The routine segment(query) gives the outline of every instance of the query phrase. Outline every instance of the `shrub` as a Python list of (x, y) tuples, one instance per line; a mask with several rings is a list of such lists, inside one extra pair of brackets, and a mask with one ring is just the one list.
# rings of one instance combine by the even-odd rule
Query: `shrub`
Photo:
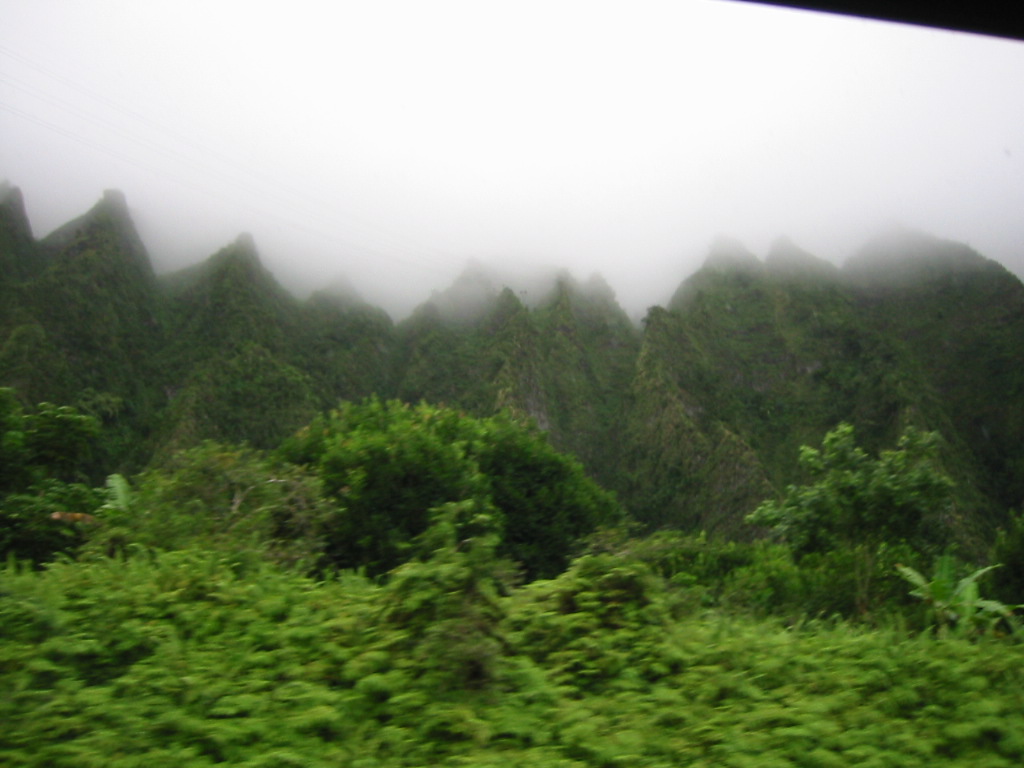
[(342, 568), (364, 567), (371, 574), (381, 574), (408, 560), (415, 552), (414, 540), (428, 529), (432, 510), (451, 503), (469, 502), (492, 509), (500, 536), (498, 554), (517, 560), (529, 577), (550, 576), (564, 569), (574, 542), (599, 526), (619, 522), (624, 514), (613, 496), (588, 479), (577, 461), (555, 451), (540, 432), (502, 415), (484, 419), (471, 417), (451, 409), (424, 404), (414, 405), (375, 399), (346, 404), (318, 419), (283, 445), (281, 454), (289, 460), (314, 470), (323, 482), (325, 493), (337, 504), (337, 512), (327, 536), (325, 553), (328, 564)]
[(982, 599), (977, 582), (985, 575), (1001, 566), (994, 565), (981, 568), (957, 580), (957, 564), (955, 558), (947, 554), (937, 558), (931, 580), (912, 567), (896, 565), (899, 574), (916, 588), (910, 594), (925, 602), (928, 607), (931, 621), (941, 633), (951, 628), (962, 634), (985, 634), (991, 632), (1000, 624), (1012, 631), (1017, 631), (1017, 622), (1010, 607), (998, 601)]
[(194, 546), (232, 552), (235, 557), (252, 560), (269, 559), (280, 564), (309, 568), (315, 565), (323, 548), (322, 537), (329, 510), (322, 498), (319, 480), (300, 468), (249, 448), (207, 442), (175, 454), (161, 465), (136, 477), (137, 490), (128, 492), (119, 476), (112, 477), (105, 517), (106, 525), (91, 538), (89, 549), (112, 554), (133, 544), (166, 551)]
[(939, 434), (907, 428), (896, 449), (884, 451), (874, 459), (856, 445), (853, 427), (843, 423), (825, 436), (821, 450), (802, 446), (799, 462), (811, 481), (804, 485), (790, 485), (781, 499), (764, 501), (747, 519), (750, 523), (769, 527), (790, 545), (801, 563), (809, 556), (828, 559), (838, 552), (849, 553), (842, 570), (852, 575), (852, 601), (855, 611), (865, 613), (874, 603), (878, 572), (889, 573), (896, 560), (887, 559), (894, 550), (905, 551), (908, 545), (920, 550), (933, 551), (941, 538), (946, 515), (951, 505), (952, 480), (938, 466)]
[(14, 556), (38, 563), (52, 559), (57, 553), (71, 551), (81, 542), (85, 527), (78, 521), (89, 520), (99, 503), (101, 496), (82, 481), (86, 479), (80, 468), (91, 454), (99, 428), (96, 419), (77, 412), (74, 408), (41, 402), (34, 410), (25, 413), (11, 388), (0, 388), (0, 557)]

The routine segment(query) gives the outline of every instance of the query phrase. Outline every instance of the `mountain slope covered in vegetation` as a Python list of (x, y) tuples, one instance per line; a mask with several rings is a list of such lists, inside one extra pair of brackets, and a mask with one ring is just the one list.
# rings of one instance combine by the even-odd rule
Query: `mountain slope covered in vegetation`
[(1024, 485), (1024, 286), (1004, 269), (960, 245), (905, 231), (881, 236), (840, 269), (780, 240), (763, 262), (732, 241), (717, 241), (703, 267), (636, 327), (602, 281), (554, 274), (541, 290), (516, 291), (476, 265), (398, 324), (342, 283), (301, 301), (280, 288), (246, 235), (187, 271), (156, 277), (120, 194), (108, 192), (91, 211), (39, 241), (32, 236), (17, 190), (0, 189), (0, 616), (0, 764), (22, 767), (101, 766), (507, 766), (1019, 766), (1023, 760), (1024, 518), (1019, 513)]
[(397, 325), (349, 289), (321, 292), (302, 302), (288, 294), (261, 264), (254, 243), (246, 235), (200, 264), (175, 274), (155, 277), (121, 194), (108, 191), (94, 209), (39, 241), (32, 239), (17, 190), (7, 188), (0, 213), (0, 259), (6, 303), (0, 321), (0, 384), (13, 386), (27, 406), (45, 400), (73, 404), (104, 422), (106, 470), (135, 467), (207, 438), (271, 447), (337, 401), (372, 395), (447, 404), (481, 416), (505, 410), (539, 424), (557, 447), (571, 452), (647, 526), (736, 532), (754, 503), (797, 480), (796, 453), (842, 421), (852, 423), (869, 449), (891, 446), (908, 425), (942, 433), (946, 468), (958, 482), (957, 516), (965, 535), (983, 536), (1024, 500), (1024, 288), (1016, 277), (968, 248), (909, 231), (892, 232), (870, 243), (840, 269), (780, 240), (763, 262), (728, 239), (715, 243), (704, 266), (684, 281), (666, 307), (653, 307), (639, 329), (627, 319), (607, 284), (558, 275), (529, 301), (476, 266)]

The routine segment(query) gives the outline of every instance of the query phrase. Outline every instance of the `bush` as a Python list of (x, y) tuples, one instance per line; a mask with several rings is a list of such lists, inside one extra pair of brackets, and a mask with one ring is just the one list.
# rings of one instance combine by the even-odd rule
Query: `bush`
[(789, 486), (781, 499), (764, 501), (747, 519), (749, 523), (769, 527), (792, 548), (801, 566), (812, 561), (841, 561), (834, 573), (850, 575), (852, 609), (862, 614), (876, 604), (878, 574), (882, 573), (892, 582), (893, 552), (906, 553), (909, 548), (932, 553), (941, 542), (951, 505), (953, 484), (938, 462), (939, 434), (908, 429), (900, 439), (896, 450), (883, 451), (874, 459), (856, 445), (853, 426), (841, 424), (825, 436), (821, 450), (802, 446), (799, 462), (811, 482)]
[(624, 514), (613, 496), (587, 478), (578, 462), (555, 451), (540, 432), (503, 415), (484, 419), (471, 417), (454, 410), (425, 404), (415, 406), (373, 398), (360, 403), (347, 403), (317, 420), (283, 445), (281, 454), (290, 461), (312, 468), (323, 481), (325, 493), (337, 504), (337, 515), (326, 537), (327, 562), (339, 568), (365, 567), (370, 574), (384, 573), (415, 555), (414, 539), (428, 529), (432, 510), (448, 503), (472, 502), (493, 511), (500, 534), (499, 554), (517, 560), (529, 577), (550, 576), (563, 570), (575, 541), (599, 526), (619, 522)]
[(92, 523), (92, 514), (101, 503), (101, 495), (82, 481), (86, 479), (80, 468), (91, 454), (99, 429), (97, 421), (67, 406), (40, 403), (35, 410), (24, 412), (12, 389), (0, 387), (0, 557), (14, 556), (38, 563), (52, 559), (57, 553), (72, 551), (81, 542), (84, 531)]
[(989, 561), (1003, 564), (1003, 566), (992, 574), (993, 592), (996, 599), (1009, 604), (1024, 604), (1024, 513), (1011, 514), (1007, 526), (998, 532), (996, 541), (991, 550)]
[(118, 503), (108, 504), (104, 527), (91, 537), (90, 550), (112, 554), (133, 545), (164, 550), (182, 549), (193, 546), (233, 553), (236, 559), (260, 560), (267, 559), (285, 565), (309, 569), (316, 565), (323, 547), (322, 534), (329, 515), (329, 507), (323, 500), (318, 479), (301, 469), (249, 448), (206, 442), (194, 448), (178, 452), (160, 466), (136, 477), (137, 490), (127, 494), (123, 488)]

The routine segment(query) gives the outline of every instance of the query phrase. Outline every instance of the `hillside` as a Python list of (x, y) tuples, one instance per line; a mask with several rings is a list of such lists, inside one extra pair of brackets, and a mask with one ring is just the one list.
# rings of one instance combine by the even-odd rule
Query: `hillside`
[[(777, 243), (763, 264), (735, 243), (721, 241), (713, 248), (704, 266), (680, 286), (666, 310), (655, 310), (649, 315), (635, 385), (641, 418), (634, 418), (629, 461), (641, 483), (634, 493), (651, 495), (637, 506), (637, 514), (660, 524), (726, 528), (735, 533), (741, 512), (770, 488), (779, 489), (797, 480), (795, 462), (800, 444), (816, 444), (827, 429), (843, 420), (854, 424), (863, 443), (875, 449), (890, 445), (906, 426), (940, 431), (947, 439), (947, 468), (960, 482), (960, 513), (969, 516), (993, 513), (990, 477), (982, 467), (981, 448), (962, 427), (976, 417), (973, 404), (950, 402), (940, 371), (955, 371), (955, 358), (943, 360), (932, 346), (926, 355), (915, 354), (906, 330), (885, 322), (883, 318), (906, 310), (911, 295), (921, 289), (915, 280), (903, 286), (883, 280), (887, 294), (872, 291), (855, 262), (840, 271), (785, 242)], [(964, 307), (985, 298), (975, 293), (984, 289), (968, 279), (953, 300)], [(1013, 375), (987, 381), (986, 390), (1014, 391)], [(936, 338), (949, 335), (943, 317), (934, 312), (928, 326)], [(1020, 296), (1020, 282), (1004, 271), (1005, 291)], [(992, 329), (981, 316), (971, 333), (983, 335)], [(1021, 349), (1006, 345), (998, 352), (1021, 360)]]
[(634, 327), (600, 277), (581, 283), (568, 274), (556, 275), (529, 300), (477, 265), (398, 324), (343, 285), (299, 302), (262, 265), (253, 239), (243, 236), (202, 263), (172, 275), (155, 276), (121, 194), (108, 191), (93, 209), (39, 241), (31, 235), (19, 191), (7, 187), (0, 198), (0, 292), (0, 385), (13, 386), (27, 405), (44, 400), (72, 404), (103, 419), (105, 439), (96, 474), (136, 467), (207, 438), (271, 447), (337, 401), (371, 395), (447, 404), (481, 416), (505, 410), (539, 424), (558, 448), (577, 454), (593, 477), (616, 492), (638, 520), (650, 526), (739, 533), (742, 519), (759, 501), (798, 481), (797, 450), (845, 420), (870, 450), (889, 447), (907, 426), (942, 432), (944, 467), (959, 483), (952, 518), (965, 541), (983, 537), (1024, 499), (1024, 285), (1005, 269), (963, 246), (911, 232), (888, 233), (869, 243), (840, 269), (783, 240), (761, 261), (733, 240), (715, 242), (703, 267), (682, 283), (666, 307), (653, 307), (640, 328)]
[(1017, 766), (1023, 758), (1024, 518), (1011, 511), (1021, 503), (1024, 286), (1006, 270), (963, 246), (911, 232), (886, 232), (838, 269), (782, 239), (762, 262), (734, 240), (716, 241), (704, 265), (636, 328), (602, 279), (555, 274), (524, 292), (477, 264), (398, 324), (342, 281), (299, 302), (279, 285), (246, 235), (189, 269), (156, 277), (120, 194), (109, 193), (89, 212), (40, 241), (32, 236), (16, 190), (0, 198), (0, 292), (0, 498), (0, 764), (15, 766), (495, 766), (856, 765)]
[(1024, 496), (1021, 471), (1024, 461), (1024, 286), (1002, 266), (961, 244), (940, 240), (918, 232), (891, 232), (868, 244), (845, 265), (862, 317), (877, 332), (897, 338), (908, 357), (933, 387), (956, 436), (982, 465), (983, 490), (1002, 505), (1019, 507)]
[(148, 255), (130, 218), (123, 195), (109, 190), (91, 210), (28, 247), (16, 221), (9, 221), (0, 243), (21, 243), (19, 250), (0, 255), (0, 263), (16, 260), (28, 266), (22, 269), (0, 349), (0, 365), (5, 383), (16, 387), (27, 402), (49, 401), (75, 404), (104, 421), (109, 437), (106, 447), (113, 458), (129, 457), (136, 462), (145, 458), (142, 448), (155, 413), (162, 405), (155, 365), (163, 340), (160, 294)]

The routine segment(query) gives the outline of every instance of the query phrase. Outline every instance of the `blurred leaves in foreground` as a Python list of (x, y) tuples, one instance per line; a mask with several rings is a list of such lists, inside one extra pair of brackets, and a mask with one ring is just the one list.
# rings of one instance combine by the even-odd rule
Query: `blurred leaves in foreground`
[[(980, 598), (977, 581), (989, 571), (943, 556), (930, 579), (916, 569), (935, 537), (919, 534), (921, 521), (944, 510), (944, 476), (928, 458), (935, 437), (913, 433), (894, 450), (871, 459), (843, 428), (803, 455), (813, 483), (761, 507), (754, 520), (781, 525), (782, 538), (740, 542), (667, 530), (636, 539), (615, 500), (584, 477), (577, 463), (554, 452), (540, 434), (504, 417), (476, 419), (449, 409), (372, 400), (343, 406), (314, 422), (274, 454), (208, 441), (132, 478), (112, 475), (103, 489), (73, 482), (72, 469), (39, 474), (21, 435), (34, 429), (18, 408), (6, 409), (5, 448), (40, 500), (63, 498), (60, 519), (36, 515), (76, 534), (77, 554), (8, 562), (0, 578), (0, 764), (19, 767), (140, 766), (498, 766), (855, 765), (1018, 766), (1024, 759), (1024, 649), (1006, 606)], [(920, 612), (893, 567), (881, 587), (876, 570), (896, 557), (931, 614)], [(899, 503), (906, 517), (891, 522), (870, 505)], [(862, 593), (865, 554), (874, 557), (873, 590)], [(1013, 555), (1017, 529), (1000, 538), (1000, 553)], [(87, 512), (70, 511), (72, 494), (81, 487)], [(2, 509), (10, 516), (20, 492), (9, 492)], [(50, 410), (75, 428), (75, 413)]]

